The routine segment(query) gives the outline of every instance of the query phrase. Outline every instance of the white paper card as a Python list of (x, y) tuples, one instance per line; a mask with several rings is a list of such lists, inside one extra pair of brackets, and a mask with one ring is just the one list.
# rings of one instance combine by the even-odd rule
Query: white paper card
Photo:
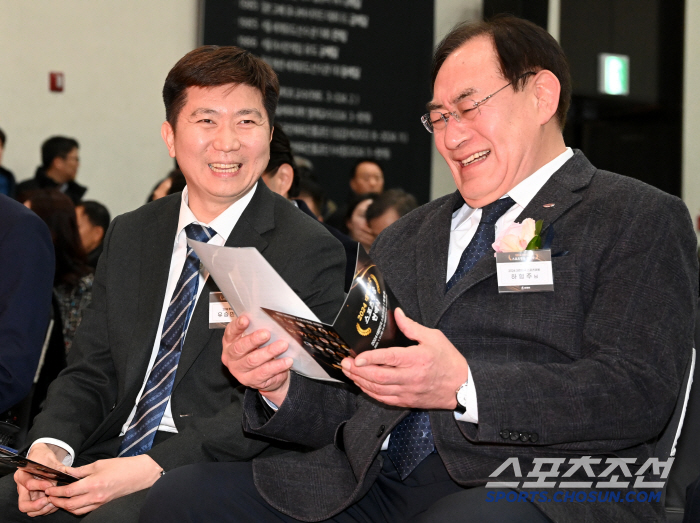
[(496, 253), (498, 287), (499, 293), (536, 292), (542, 292), (553, 291), (553, 278), (550, 248), (541, 250), (531, 250), (518, 252)]
[(211, 292), (209, 296), (209, 329), (216, 329), (225, 328), (236, 316), (232, 308), (226, 300), (222, 292)]
[(259, 329), (265, 329), (271, 332), (270, 343), (278, 339), (286, 341), (289, 345), (288, 349), (281, 357), (291, 357), (294, 361), (292, 369), (300, 374), (317, 379), (333, 381), (318, 363), (283, 329), (260, 308), (264, 307), (315, 321), (320, 321), (316, 316), (269, 264), (256, 248), (251, 247), (239, 248), (216, 246), (188, 239), (188, 243), (195, 251), (203, 264), (215, 281), (237, 316), (244, 314), (251, 320), (246, 333), (251, 333)]

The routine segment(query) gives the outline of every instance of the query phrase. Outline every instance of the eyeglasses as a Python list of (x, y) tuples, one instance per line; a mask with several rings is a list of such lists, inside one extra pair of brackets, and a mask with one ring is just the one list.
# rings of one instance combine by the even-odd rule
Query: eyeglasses
[[(437, 111), (432, 111), (422, 116), (421, 121), (428, 132), (432, 133), (436, 130), (441, 130), (446, 127), (450, 117), (454, 118), (457, 123), (461, 122), (462, 120), (471, 121), (480, 113), (480, 107), (491, 98), (503, 90), (510, 86), (514, 82), (511, 82), (479, 101), (475, 101), (468, 99), (457, 104), (457, 111), (444, 113)], [(526, 76), (537, 74), (534, 72), (526, 72), (516, 78), (516, 81)]]

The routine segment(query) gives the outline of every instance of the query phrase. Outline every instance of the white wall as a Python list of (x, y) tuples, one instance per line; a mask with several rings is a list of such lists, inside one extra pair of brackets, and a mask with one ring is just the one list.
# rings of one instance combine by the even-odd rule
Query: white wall
[[(481, 18), (483, 0), (435, 0), (434, 37), (436, 46), (457, 23), (468, 20), (475, 20)], [(431, 189), (430, 194), (431, 200), (454, 191), (456, 187), (448, 166), (433, 144), (431, 156)]]
[(683, 128), (683, 158), (682, 195), (696, 224), (700, 213), (700, 100), (698, 96), (700, 81), (700, 0), (686, 0), (686, 19), (685, 42), (684, 73)]
[[(166, 74), (178, 59), (196, 45), (197, 0), (121, 0), (117, 2), (88, 0), (48, 0), (34, 1), (0, 0), (0, 126), (9, 137), (2, 165), (13, 171), (18, 180), (29, 178), (40, 163), (40, 145), (49, 135), (60, 134), (76, 138), (80, 144), (81, 166), (77, 180), (90, 188), (85, 198), (103, 201), (114, 215), (131, 210), (144, 202), (152, 186), (172, 168), (172, 162), (160, 137), (160, 126), (164, 118), (161, 90)], [(49, 93), (48, 80), (49, 71), (62, 71), (65, 75), (64, 93)]]

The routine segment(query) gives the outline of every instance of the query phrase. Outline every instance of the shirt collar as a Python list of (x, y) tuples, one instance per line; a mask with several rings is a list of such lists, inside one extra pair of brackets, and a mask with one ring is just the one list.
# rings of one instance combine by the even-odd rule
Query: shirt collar
[[(555, 172), (574, 155), (572, 149), (567, 147), (565, 151), (555, 158), (540, 168), (522, 181), (501, 198), (510, 196), (522, 210), (525, 208), (544, 185)], [(453, 213), (451, 230), (454, 230), (465, 224), (476, 210), (465, 203)]]
[(530, 175), (508, 192), (508, 195), (519, 205), (524, 209), (554, 173), (573, 156), (573, 152), (571, 148), (567, 147), (565, 151)]
[(182, 192), (180, 209), (177, 233), (175, 239), (177, 244), (178, 238), (186, 226), (195, 222), (213, 228), (218, 235), (222, 237), (224, 241), (228, 238), (240, 217), (250, 202), (257, 188), (258, 182), (256, 182), (252, 189), (244, 196), (232, 204), (224, 211), (209, 223), (202, 222), (197, 219), (189, 207), (188, 202), (188, 189), (186, 186)]

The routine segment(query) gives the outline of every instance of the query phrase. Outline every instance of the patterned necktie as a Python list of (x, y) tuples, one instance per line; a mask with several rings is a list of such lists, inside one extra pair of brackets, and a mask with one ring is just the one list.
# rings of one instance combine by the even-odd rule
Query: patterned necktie
[(483, 207), (480, 221), (476, 231), (472, 239), (463, 252), (461, 256), (456, 270), (446, 285), (446, 291), (448, 291), (486, 254), (493, 251), (492, 245), (495, 241), (495, 224), (501, 216), (515, 204), (514, 200), (510, 197), (506, 197), (495, 201)]
[[(397, 426), (391, 433), (387, 453), (403, 480), (430, 454), (435, 451), (433, 436), (428, 411), (415, 410), (410, 412)], [(474, 236), (461, 255), (458, 267), (455, 273), (447, 283), (446, 290), (448, 290), (464, 276), (480, 258), (490, 251), (495, 240), (495, 224), (502, 215), (516, 203), (509, 197), (505, 197), (483, 207), (480, 222)]]
[[(157, 357), (138, 403), (135, 415), (123, 438), (118, 456), (123, 457), (140, 455), (151, 448), (171, 393), (189, 321), (193, 311), (197, 296), (200, 260), (192, 248), (188, 247), (187, 257), (166, 313)], [(207, 242), (216, 234), (214, 230), (193, 222), (184, 228), (188, 239)]]

